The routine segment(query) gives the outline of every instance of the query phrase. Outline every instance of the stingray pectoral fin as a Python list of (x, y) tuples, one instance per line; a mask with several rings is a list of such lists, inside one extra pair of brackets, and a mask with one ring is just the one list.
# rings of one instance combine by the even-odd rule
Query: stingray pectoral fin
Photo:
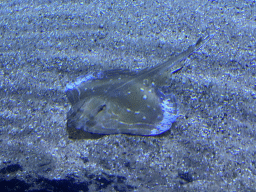
[[(123, 115), (121, 108), (119, 113), (114, 113), (113, 107), (111, 103), (107, 103), (103, 110), (96, 115), (94, 119), (96, 123), (94, 126), (88, 126), (87, 132), (102, 134), (123, 134), (142, 135), (147, 136), (154, 135), (158, 135), (170, 129), (172, 125), (172, 123), (176, 120), (178, 113), (177, 105), (175, 97), (172, 95), (163, 95), (163, 99), (160, 99), (161, 102), (159, 104), (160, 110), (151, 111), (155, 114), (153, 116), (156, 118), (146, 118), (146, 116), (150, 117), (151, 114), (146, 115), (147, 114), (146, 109), (140, 112), (135, 112), (138, 116), (134, 115), (133, 122), (127, 113), (125, 119)], [(145, 117), (139, 118), (141, 114), (139, 113), (145, 114)], [(128, 112), (132, 114), (132, 111)]]

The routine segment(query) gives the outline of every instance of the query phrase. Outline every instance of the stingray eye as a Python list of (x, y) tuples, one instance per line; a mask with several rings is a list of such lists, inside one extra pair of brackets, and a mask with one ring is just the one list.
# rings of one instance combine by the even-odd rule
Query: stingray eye
[(106, 104), (99, 106), (98, 113), (102, 112), (106, 107)]

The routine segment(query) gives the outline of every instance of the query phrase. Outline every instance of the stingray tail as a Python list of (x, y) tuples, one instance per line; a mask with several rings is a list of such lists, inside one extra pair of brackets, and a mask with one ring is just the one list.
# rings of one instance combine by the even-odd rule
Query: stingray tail
[(171, 73), (173, 73), (177, 71), (183, 67), (184, 65), (184, 63), (180, 61), (182, 61), (184, 60), (195, 52), (199, 50), (200, 49), (212, 39), (216, 33), (215, 33), (211, 35), (208, 35), (205, 37), (204, 38), (202, 37), (199, 38), (196, 43), (188, 47), (187, 50), (186, 50), (179, 54), (173, 57), (172, 57), (165, 62), (166, 63), (161, 64), (162, 66), (162, 67), (161, 71), (165, 72), (167, 71)]

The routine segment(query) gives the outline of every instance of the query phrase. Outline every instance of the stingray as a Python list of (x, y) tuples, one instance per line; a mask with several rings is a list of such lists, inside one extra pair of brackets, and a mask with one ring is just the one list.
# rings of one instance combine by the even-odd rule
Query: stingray
[(169, 92), (164, 91), (164, 87), (168, 86), (168, 81), (173, 73), (182, 68), (184, 64), (183, 60), (199, 49), (210, 40), (214, 36), (208, 35), (209, 36), (199, 38), (197, 42), (184, 51), (176, 55), (171, 57), (165, 62), (150, 68), (146, 68), (139, 71), (134, 71), (119, 69), (115, 69), (90, 73), (83, 77), (78, 78), (76, 82), (70, 83), (66, 86), (66, 94), (72, 106), (67, 115), (67, 126), (79, 130), (95, 134), (124, 134), (143, 135), (148, 136), (161, 134), (170, 129), (173, 123), (176, 119), (178, 115), (178, 106), (174, 94)]

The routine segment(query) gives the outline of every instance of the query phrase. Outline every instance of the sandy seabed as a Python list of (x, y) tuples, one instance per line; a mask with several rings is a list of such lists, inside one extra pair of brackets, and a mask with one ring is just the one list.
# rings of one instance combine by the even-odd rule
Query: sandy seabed
[[(254, 191), (256, 187), (256, 57), (256, 32), (255, 1), (180, 1), (171, 0), (149, 1), (126, 1), (122, 0), (106, 1), (97, 0), (93, 1), (15, 1), (0, 1), (0, 146), (0, 187), (6, 191), (31, 191), (35, 190), (70, 191)], [(205, 33), (216, 33), (213, 39), (201, 49), (185, 60), (185, 67), (171, 77), (169, 88), (176, 98), (179, 106), (179, 116), (170, 130), (162, 135), (154, 137), (123, 135), (110, 135), (92, 139), (71, 139), (67, 129), (67, 115), (70, 105), (64, 92), (67, 84), (82, 76), (94, 71), (117, 68), (138, 70), (164, 62), (168, 57), (185, 49)]]

